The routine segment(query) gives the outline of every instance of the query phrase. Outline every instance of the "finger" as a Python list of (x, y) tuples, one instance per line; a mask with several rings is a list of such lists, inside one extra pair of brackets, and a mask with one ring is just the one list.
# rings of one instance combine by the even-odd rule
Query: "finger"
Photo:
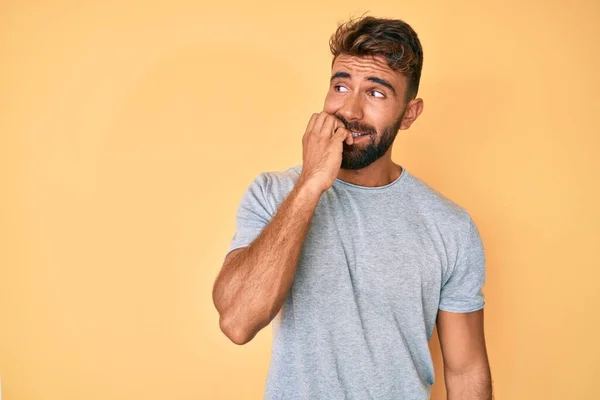
[(348, 133), (346, 137), (345, 141), (348, 145), (352, 145), (354, 141), (354, 137), (352, 135), (351, 131), (348, 130)]
[(336, 122), (336, 118), (333, 116), (329, 115), (325, 120), (323, 124), (323, 126), (320, 131), (322, 136), (324, 136), (328, 138), (332, 137), (334, 133), (334, 125)]
[(312, 131), (318, 133), (322, 130), (323, 125), (325, 121), (330, 114), (329, 114), (325, 112), (321, 112), (317, 118), (313, 127)]
[(345, 125), (339, 118), (335, 117), (334, 129), (334, 133), (340, 127), (345, 127)]
[(332, 139), (338, 141), (345, 142), (350, 145), (353, 144), (353, 139), (351, 131), (348, 130), (344, 127), (339, 127), (336, 132), (333, 136)]
[(318, 113), (313, 113), (310, 119), (305, 132), (302, 138), (302, 142), (303, 146), (306, 146), (306, 144), (311, 133), (320, 114)]
[(306, 132), (308, 132), (312, 131), (315, 125), (315, 123), (320, 114), (318, 113), (313, 113), (309, 122), (307, 126)]

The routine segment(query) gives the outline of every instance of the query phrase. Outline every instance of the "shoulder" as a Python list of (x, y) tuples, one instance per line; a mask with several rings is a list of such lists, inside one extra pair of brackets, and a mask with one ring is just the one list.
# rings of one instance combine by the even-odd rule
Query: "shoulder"
[(293, 166), (283, 170), (262, 172), (259, 176), (267, 187), (269, 191), (273, 192), (291, 190), (298, 178), (300, 174), (302, 166)]
[(455, 269), (457, 264), (467, 268), (474, 268), (479, 271), (483, 270), (485, 257), (482, 240), (478, 229), (470, 213), (462, 206), (414, 175), (409, 175), (407, 191), (411, 199), (412, 208), (417, 209), (421, 221), (429, 232), (442, 247), (447, 254), (448, 266), (444, 268), (444, 283)]
[(260, 191), (262, 196), (273, 213), (292, 190), (298, 178), (299, 178), (302, 166), (300, 165), (290, 167), (284, 170), (265, 171), (260, 173), (254, 180), (251, 186), (253, 186)]
[(458, 237), (463, 237), (467, 236), (472, 228), (473, 223), (472, 218), (468, 211), (462, 206), (439, 191), (434, 188), (426, 182), (413, 174), (408, 173), (406, 181), (411, 202), (420, 214), (424, 216), (442, 230), (448, 233), (451, 232)]
[(279, 195), (279, 194), (291, 191), (299, 176), (301, 171), (301, 166), (293, 166), (283, 170), (262, 172), (255, 178), (254, 183), (260, 187), (266, 195)]

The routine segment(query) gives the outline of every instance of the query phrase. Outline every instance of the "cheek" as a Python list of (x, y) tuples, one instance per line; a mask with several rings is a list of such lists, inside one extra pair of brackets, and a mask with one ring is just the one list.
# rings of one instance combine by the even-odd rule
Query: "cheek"
[(341, 108), (341, 102), (338, 96), (330, 92), (329, 92), (326, 97), (324, 103), (323, 111), (333, 114), (340, 108)]
[(378, 132), (380, 132), (385, 128), (390, 126), (395, 123), (398, 116), (393, 109), (389, 108), (375, 107), (365, 107), (363, 111), (364, 115), (364, 119), (367, 121), (372, 121), (372, 125), (376, 127)]

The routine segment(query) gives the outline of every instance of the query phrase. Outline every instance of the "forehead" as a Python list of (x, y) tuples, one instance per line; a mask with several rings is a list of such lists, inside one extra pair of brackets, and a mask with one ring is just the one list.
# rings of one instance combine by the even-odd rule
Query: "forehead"
[(367, 56), (361, 57), (344, 54), (340, 54), (335, 60), (332, 66), (332, 73), (341, 72), (349, 72), (353, 79), (363, 80), (366, 76), (375, 76), (386, 80), (398, 89), (402, 86), (405, 78), (402, 74), (393, 70), (387, 65), (387, 61), (381, 56)]

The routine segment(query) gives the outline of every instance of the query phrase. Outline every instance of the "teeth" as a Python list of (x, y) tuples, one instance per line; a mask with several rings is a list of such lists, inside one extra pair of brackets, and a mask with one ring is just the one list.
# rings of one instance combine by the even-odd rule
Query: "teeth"
[(358, 133), (356, 132), (352, 132), (352, 136), (355, 137), (366, 135), (367, 134)]

